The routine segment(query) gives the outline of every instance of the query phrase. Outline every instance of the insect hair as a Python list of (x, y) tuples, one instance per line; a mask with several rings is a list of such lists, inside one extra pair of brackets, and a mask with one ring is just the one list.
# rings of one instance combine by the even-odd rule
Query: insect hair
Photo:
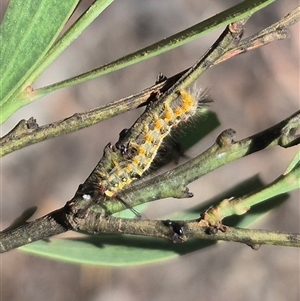
[[(198, 113), (198, 108), (212, 101), (208, 96), (206, 92), (200, 89), (195, 89), (187, 91), (183, 90), (177, 91), (177, 98), (171, 102), (151, 103), (148, 105), (145, 111), (130, 129), (122, 131), (119, 142), (115, 145), (116, 150), (123, 156), (124, 160), (118, 161), (114, 161), (114, 166), (101, 182), (101, 189), (107, 196), (111, 197), (137, 179), (143, 176), (150, 168), (157, 156), (165, 138), (169, 136), (173, 128), (178, 126), (182, 123), (186, 123)], [(135, 128), (140, 128), (139, 132)]]

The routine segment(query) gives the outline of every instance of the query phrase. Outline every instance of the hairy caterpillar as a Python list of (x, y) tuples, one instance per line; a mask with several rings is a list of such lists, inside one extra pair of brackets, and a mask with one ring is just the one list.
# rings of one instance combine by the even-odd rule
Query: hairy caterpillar
[(180, 122), (185, 122), (196, 114), (199, 103), (205, 103), (210, 101), (205, 95), (197, 94), (194, 95), (184, 90), (177, 91), (178, 96), (175, 100), (168, 102), (160, 102), (150, 104), (128, 132), (128, 136), (117, 143), (115, 147), (123, 157), (123, 160), (116, 159), (112, 158), (112, 168), (107, 172), (99, 173), (101, 179), (100, 186), (101, 194), (105, 194), (109, 197), (113, 197), (126, 186), (136, 179), (142, 176), (149, 168), (156, 156), (158, 151), (162, 144), (166, 136), (170, 134), (172, 128), (177, 126)]

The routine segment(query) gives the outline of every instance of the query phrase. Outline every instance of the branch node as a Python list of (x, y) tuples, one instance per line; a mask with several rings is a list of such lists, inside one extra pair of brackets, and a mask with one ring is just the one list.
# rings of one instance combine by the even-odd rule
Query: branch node
[(13, 139), (16, 138), (22, 137), (24, 135), (29, 134), (35, 130), (38, 129), (39, 126), (36, 121), (37, 120), (32, 117), (31, 117), (27, 120), (23, 119), (19, 121), (19, 123), (6, 135), (1, 139), (1, 144)]
[(181, 243), (187, 241), (187, 238), (184, 233), (184, 225), (182, 222), (178, 222), (169, 220), (163, 220), (162, 223), (170, 229), (170, 233), (169, 235), (173, 243)]
[(200, 217), (199, 224), (202, 227), (206, 227), (205, 233), (211, 235), (216, 235), (219, 229), (222, 232), (226, 232), (228, 229), (228, 227), (222, 224), (221, 219), (217, 220), (219, 219), (215, 216), (214, 217), (214, 213), (215, 212), (211, 213), (212, 207), (209, 208), (209, 209), (202, 213)]
[(296, 145), (300, 143), (300, 135), (298, 132), (300, 128), (300, 116), (299, 111), (294, 117), (290, 119), (288, 123), (281, 129), (281, 136), (278, 142), (279, 145), (286, 148), (289, 147)]
[(246, 243), (246, 245), (248, 245), (251, 249), (256, 250), (258, 250), (261, 246), (261, 244), (250, 243)]
[(244, 25), (248, 18), (247, 19), (243, 19), (233, 23), (229, 24), (228, 27), (231, 33), (232, 38), (233, 38), (236, 45), (238, 44), (243, 35), (245, 26)]
[(182, 194), (181, 198), (191, 198), (195, 195), (191, 192), (190, 192), (188, 187), (186, 187), (186, 188), (183, 192), (182, 190)]
[(217, 137), (216, 142), (219, 147), (228, 147), (234, 144), (235, 143), (234, 139), (236, 132), (235, 130), (231, 129), (227, 129), (224, 131)]

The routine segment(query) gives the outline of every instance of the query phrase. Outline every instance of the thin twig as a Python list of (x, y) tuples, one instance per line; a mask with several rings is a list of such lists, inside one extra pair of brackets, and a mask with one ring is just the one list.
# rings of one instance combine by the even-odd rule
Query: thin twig
[[(132, 187), (120, 193), (120, 197), (132, 206), (166, 197), (179, 197), (181, 190), (186, 197), (185, 185), (213, 169), (235, 159), (271, 146), (279, 145), (283, 147), (289, 147), (300, 143), (300, 138), (296, 133), (296, 129), (300, 127), (300, 111), (274, 126), (253, 136), (233, 143), (232, 136), (228, 135), (228, 131), (220, 135), (215, 144), (205, 152), (194, 159), (164, 174)], [(0, 235), (0, 252), (5, 252), (29, 243), (71, 230), (82, 231), (90, 233), (98, 232), (109, 233), (125, 233), (137, 235), (151, 236), (174, 239), (174, 231), (170, 228), (164, 229), (162, 221), (147, 221), (115, 219), (107, 216), (107, 210), (112, 213), (126, 209), (124, 204), (115, 199), (111, 199), (101, 204), (92, 198), (76, 194), (64, 207), (34, 221), (25, 224), (15, 229), (10, 229)], [(278, 239), (276, 232), (264, 232), (264, 236), (259, 236), (261, 240), (253, 238), (252, 243), (262, 243), (268, 234), (276, 239), (267, 239), (265, 243), (269, 244), (288, 245), (298, 246), (299, 240), (295, 234), (283, 234)], [(205, 227), (199, 223), (196, 228), (195, 221), (191, 221), (188, 228), (185, 232), (188, 238), (196, 237), (203, 238), (204, 230), (211, 226), (210, 224)], [(219, 233), (215, 236), (204, 236), (208, 239), (218, 239), (231, 240), (232, 235)], [(251, 242), (251, 233), (260, 234), (245, 230), (239, 230), (247, 232), (247, 244)], [(116, 231), (116, 223), (128, 228), (122, 228), (124, 232)], [(242, 232), (233, 232), (236, 236), (234, 241), (242, 241), (238, 234)], [(183, 236), (177, 239), (183, 240)], [(288, 241), (289, 236), (293, 240)], [(192, 232), (197, 228), (196, 233)], [(162, 233), (158, 232), (163, 229)]]
[(279, 21), (275, 23), (255, 34), (249, 37), (244, 39), (235, 47), (229, 50), (226, 55), (216, 62), (216, 65), (232, 57), (245, 52), (249, 51), (268, 44), (272, 42), (289, 38), (289, 34), (287, 31), (288, 28), (298, 22), (300, 18), (300, 7), (298, 7), (292, 11), (284, 17)]
[[(295, 190), (300, 188), (300, 160), (292, 169), (284, 173), (271, 183), (262, 188), (257, 191), (251, 193), (242, 197), (237, 198), (231, 197), (231, 198), (222, 200), (219, 204), (211, 207), (202, 214), (202, 219), (201, 221), (202, 225), (219, 227), (221, 224), (223, 219), (230, 216), (235, 215), (242, 215), (249, 211), (253, 206), (273, 197), (290, 191)], [(298, 159), (299, 161), (299, 154)]]
[[(148, 88), (141, 92), (100, 107), (81, 113), (77, 113), (72, 116), (65, 119), (42, 126), (38, 125), (33, 118), (27, 120), (21, 120), (8, 134), (1, 138), (0, 143), (0, 156), (3, 156), (21, 148), (49, 139), (65, 134), (70, 133), (95, 124), (117, 115), (136, 108), (144, 104), (151, 94), (158, 92), (163, 93), (170, 87), (185, 73), (191, 69), (187, 69), (171, 77), (167, 80)], [(210, 67), (241, 53), (263, 46), (273, 41), (289, 38), (285, 30), (300, 20), (300, 8), (298, 7), (278, 22), (250, 37), (243, 40), (211, 65)]]
[[(110, 144), (106, 146), (102, 157), (97, 165), (90, 175), (79, 189), (78, 193), (87, 194), (94, 197), (95, 193), (100, 189), (100, 184), (107, 176), (115, 166), (121, 166), (126, 160), (120, 149), (123, 146), (127, 147), (132, 142), (139, 141), (139, 137), (145, 132), (145, 124), (148, 127), (157, 115), (165, 110), (165, 104), (169, 105), (179, 97), (177, 91), (185, 90), (189, 86), (206, 70), (219, 58), (226, 53), (226, 49), (239, 42), (247, 19), (244, 19), (237, 22), (235, 27), (231, 26), (228, 26), (217, 40), (204, 56), (199, 60), (170, 87), (166, 92), (161, 95), (155, 103), (151, 103), (146, 109), (144, 113), (139, 117), (133, 125), (125, 134), (121, 136), (119, 140), (112, 148)], [(129, 176), (124, 177), (126, 183), (128, 182)], [(97, 202), (103, 204), (103, 198)]]
[[(198, 239), (219, 240), (239, 242), (249, 245), (253, 248), (257, 248), (260, 244), (287, 246), (300, 247), (300, 234), (296, 233), (287, 233), (274, 231), (270, 231), (250, 229), (245, 229), (230, 227), (226, 227), (226, 231), (218, 231), (199, 224), (200, 219), (198, 219), (187, 221), (171, 221), (128, 219), (112, 217), (103, 218), (100, 214), (95, 213), (95, 215), (91, 214), (84, 222), (86, 226), (85, 230), (89, 233), (113, 233), (137, 235), (154, 237), (166, 239), (176, 242), (184, 242), (190, 239), (196, 238)], [(77, 219), (76, 224), (81, 224)]]
[[(228, 163), (261, 150), (276, 146), (289, 147), (300, 144), (300, 137), (297, 133), (300, 128), (300, 110), (286, 119), (271, 127), (250, 137), (237, 141), (233, 140), (235, 134), (233, 130), (226, 130), (220, 134), (215, 143), (203, 153), (170, 171), (146, 181), (141, 180), (119, 194), (119, 197), (126, 201), (127, 204), (133, 207), (148, 202), (169, 197), (186, 198), (189, 194), (186, 187), (188, 184), (211, 171)], [(113, 199), (107, 199), (102, 203), (113, 212), (112, 213), (126, 209), (122, 204)]]
[[(112, 212), (118, 211), (108, 202), (99, 203), (99, 199), (94, 199), (88, 195), (75, 194), (74, 198), (68, 202), (64, 207), (30, 223), (23, 225), (16, 229), (0, 234), (0, 251), (4, 252), (31, 242), (70, 230), (85, 231), (91, 233), (124, 233), (167, 238), (173, 241), (183, 241), (189, 238), (223, 239), (243, 242), (252, 245), (264, 243), (299, 246), (299, 234), (287, 234), (268, 240), (271, 235), (263, 236), (263, 232), (254, 235), (250, 230), (235, 229), (243, 232), (235, 232), (228, 227), (224, 233), (220, 231), (216, 234), (214, 229), (203, 227), (199, 224), (200, 219), (189, 221), (156, 221), (119, 219), (107, 215), (107, 207)], [(234, 142), (231, 135), (232, 131), (228, 131), (219, 137), (216, 144), (202, 155), (168, 173), (172, 178), (172, 182), (180, 178), (187, 177), (184, 183), (191, 182), (200, 176), (201, 172), (191, 171), (192, 166), (197, 166), (205, 159), (210, 161), (209, 167), (206, 172), (232, 160), (267, 147), (277, 145), (288, 147), (299, 143), (299, 138), (296, 134), (296, 130), (299, 126), (299, 111), (294, 116), (263, 132), (238, 142)], [(238, 42), (241, 31), (242, 22), (237, 22), (229, 27), (209, 52), (205, 55), (203, 60), (198, 62), (183, 75), (158, 101), (167, 101), (168, 98), (172, 98), (178, 89), (184, 89), (192, 82), (205, 70), (214, 64), (221, 56), (226, 55), (227, 50), (231, 47), (234, 37)], [(129, 193), (135, 192), (131, 204), (144, 203), (147, 198), (145, 193), (151, 185), (158, 191), (154, 194), (151, 190), (152, 199), (170, 196), (180, 196), (179, 190), (183, 191), (185, 184), (174, 188), (170, 182), (170, 177), (164, 177), (164, 186), (171, 185), (172, 192), (165, 190), (161, 184), (157, 182), (157, 177), (151, 180), (124, 191), (124, 196), (133, 196)], [(143, 187), (144, 191), (143, 196), (139, 195), (137, 189), (141, 192)], [(237, 27), (237, 36), (234, 35), (234, 31)], [(129, 139), (129, 133), (124, 139)], [(118, 201), (111, 199), (116, 203), (121, 204)], [(276, 236), (275, 231), (270, 234)], [(134, 136), (136, 128), (132, 132)], [(6, 136), (7, 141), (11, 140)]]

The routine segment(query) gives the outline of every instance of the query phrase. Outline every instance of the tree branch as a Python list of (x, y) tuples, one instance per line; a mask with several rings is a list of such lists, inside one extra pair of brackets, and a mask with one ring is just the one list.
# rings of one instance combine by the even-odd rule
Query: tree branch
[[(228, 163), (256, 152), (264, 149), (276, 146), (287, 147), (291, 147), (300, 143), (300, 137), (297, 133), (300, 129), (300, 110), (289, 117), (275, 125), (250, 137), (237, 141), (233, 141), (234, 130), (226, 130), (220, 134), (215, 143), (211, 147), (201, 154), (176, 168), (161, 175), (155, 177), (147, 181), (138, 181), (131, 187), (122, 191), (118, 196), (132, 207), (148, 202), (164, 198), (171, 197), (182, 198), (191, 197), (186, 187), (190, 183), (211, 171)], [(126, 209), (124, 205), (114, 199), (105, 199), (103, 203), (109, 210), (110, 214)]]
[[(197, 238), (229, 240), (251, 244), (272, 244), (290, 246), (299, 246), (299, 234), (271, 232), (265, 231), (261, 234), (252, 230), (229, 228), (231, 232), (224, 234), (220, 233), (213, 236), (206, 233), (208, 229), (217, 227), (224, 229), (219, 222), (222, 218), (218, 215), (208, 220), (207, 215), (202, 217), (202, 221), (197, 220), (197, 228), (194, 221), (177, 221), (170, 225), (162, 221), (137, 220), (115, 218), (108, 215), (128, 208), (119, 199), (125, 200), (128, 205), (132, 206), (168, 197), (192, 197), (184, 186), (212, 170), (229, 162), (252, 153), (272, 146), (279, 145), (283, 147), (289, 147), (300, 143), (300, 137), (297, 133), (300, 127), (300, 111), (271, 128), (235, 143), (232, 138), (232, 131), (225, 131), (218, 138), (216, 143), (201, 155), (178, 167), (161, 175), (144, 182), (139, 183), (121, 192), (117, 199), (113, 198), (83, 195), (80, 187), (73, 199), (66, 203), (64, 207), (34, 221), (24, 224), (16, 229), (12, 229), (0, 235), (0, 252), (5, 252), (29, 243), (71, 230), (92, 233), (118, 233), (148, 236), (170, 239), (175, 242), (184, 240), (188, 238)], [(183, 229), (185, 235), (178, 235), (178, 225), (185, 225)]]
[[(193, 196), (186, 190), (186, 185), (208, 172), (231, 161), (268, 147), (277, 145), (288, 147), (298, 144), (300, 139), (297, 133), (300, 126), (300, 111), (267, 130), (237, 142), (233, 140), (234, 130), (227, 130), (220, 135), (213, 146), (205, 152), (194, 159), (163, 175), (142, 183), (138, 183), (121, 192), (117, 198), (109, 198), (104, 195), (94, 194), (86, 194), (85, 190), (96, 173), (92, 172), (84, 184), (80, 186), (73, 199), (66, 203), (64, 207), (34, 221), (24, 224), (19, 227), (0, 234), (0, 251), (5, 252), (11, 249), (70, 230), (83, 231), (90, 233), (117, 233), (161, 237), (177, 242), (184, 241), (188, 238), (196, 238), (230, 240), (246, 243), (254, 246), (262, 243), (299, 246), (299, 234), (294, 234), (260, 231), (230, 228), (219, 228), (225, 232), (219, 231), (209, 225), (201, 226), (200, 219), (189, 221), (161, 221), (121, 219), (107, 215), (124, 209), (124, 203), (120, 202), (119, 197), (131, 206), (166, 197), (189, 197)], [(145, 100), (148, 95), (158, 87), (164, 93), (155, 101), (163, 103), (175, 97), (176, 91), (186, 88), (206, 70), (228, 54), (233, 49), (238, 46), (246, 19), (245, 19), (228, 26), (224, 32), (208, 52), (193, 66), (187, 71), (180, 74), (176, 79), (175, 83), (170, 80), (141, 93), (137, 101)], [(1, 148), (7, 153), (15, 149), (46, 139), (59, 133), (71, 131), (73, 126), (79, 128), (86, 117), (86, 114), (74, 115), (71, 120), (58, 122), (51, 130), (51, 125), (45, 126), (40, 129), (32, 119), (30, 123), (23, 121), (12, 131), (1, 140)], [(101, 165), (104, 170), (122, 162), (124, 158), (118, 154), (116, 158), (110, 148), (106, 148), (103, 156), (94, 171)], [(117, 142), (124, 144), (135, 139), (142, 129), (141, 125), (147, 116), (143, 114), (129, 131)], [(114, 103), (106, 107), (106, 116), (113, 116), (118, 111), (127, 110), (131, 105), (128, 97), (126, 104)], [(90, 113), (97, 115), (99, 119), (101, 113), (96, 110)], [(295, 10), (298, 18), (299, 18), (299, 10)], [(28, 141), (23, 144), (22, 139)], [(115, 106), (111, 112), (111, 106)], [(264, 41), (260, 40), (262, 46)]]
[[(104, 218), (96, 214), (95, 216), (91, 215), (86, 218), (88, 219), (83, 221), (85, 232), (96, 234), (99, 233), (114, 233), (147, 236), (161, 238), (170, 240), (175, 243), (187, 241), (189, 239), (197, 239), (218, 240), (239, 242), (244, 243), (256, 249), (262, 244), (273, 245), (300, 247), (300, 234), (296, 233), (287, 233), (283, 232), (236, 228), (232, 227), (228, 227), (223, 231), (217, 231), (216, 228), (212, 228), (199, 224), (200, 219), (198, 219), (187, 221), (162, 221), (150, 220), (128, 219), (112, 217), (112, 216)], [(81, 224), (77, 219), (76, 224)]]
[[(28, 120), (21, 120), (8, 134), (1, 138), (0, 143), (0, 156), (3, 156), (21, 148), (49, 139), (65, 134), (70, 133), (95, 124), (127, 111), (132, 110), (146, 103), (146, 101), (153, 101), (157, 92), (163, 93), (169, 89), (178, 79), (190, 69), (190, 68), (173, 76), (168, 79), (148, 88), (141, 92), (136, 94), (97, 108), (81, 113), (77, 113), (70, 117), (44, 126), (39, 126), (33, 117)], [(300, 9), (298, 7), (278, 22), (250, 37), (243, 40), (239, 43), (227, 49), (226, 53), (217, 60), (211, 63), (209, 67), (220, 63), (236, 55), (265, 45), (273, 41), (289, 38), (286, 32), (287, 28), (299, 21), (300, 15)]]

